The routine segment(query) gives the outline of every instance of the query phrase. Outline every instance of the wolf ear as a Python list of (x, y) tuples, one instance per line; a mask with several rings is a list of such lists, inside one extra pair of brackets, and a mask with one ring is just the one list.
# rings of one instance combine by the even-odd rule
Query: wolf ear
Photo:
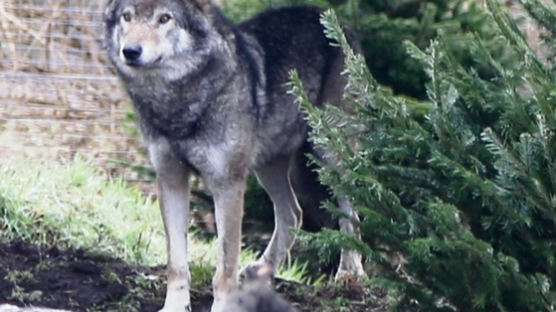
[(117, 0), (108, 0), (105, 2), (104, 19), (107, 21), (111, 20), (114, 18), (113, 16), (117, 6)]

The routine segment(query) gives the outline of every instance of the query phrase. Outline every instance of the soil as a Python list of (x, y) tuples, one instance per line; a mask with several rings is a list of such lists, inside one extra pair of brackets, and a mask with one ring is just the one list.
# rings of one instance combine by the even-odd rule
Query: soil
[[(126, 301), (130, 306), (129, 311), (156, 311), (163, 303), (163, 290), (157, 287), (157, 283), (144, 283), (147, 289), (140, 287), (139, 282), (144, 281), (162, 279), (163, 268), (152, 268), (136, 266), (131, 266), (120, 260), (96, 254), (91, 254), (84, 250), (61, 250), (55, 247), (46, 249), (22, 242), (8, 243), (0, 243), (0, 278), (0, 296), (0, 303), (10, 303), (15, 305), (30, 304), (38, 306), (77, 311), (112, 311), (127, 310), (121, 307), (121, 302)], [(199, 302), (210, 302), (210, 298), (200, 298)], [(204, 312), (202, 304), (195, 309)]]
[[(165, 285), (164, 267), (151, 267), (131, 266), (120, 260), (101, 255), (90, 253), (84, 250), (61, 250), (55, 247), (46, 249), (23, 242), (0, 243), (0, 304), (29, 305), (77, 311), (157, 311), (163, 304)], [(342, 288), (334, 287), (320, 287), (316, 288), (285, 281), (276, 281), (276, 290), (294, 305), (300, 312), (321, 311), (333, 301), (345, 308), (340, 310), (357, 312), (368, 311), (386, 311), (384, 302), (386, 296), (378, 291), (372, 293), (352, 282)], [(191, 291), (194, 312), (209, 311), (212, 298), (209, 289), (195, 290)], [(326, 310), (331, 311), (329, 305)]]

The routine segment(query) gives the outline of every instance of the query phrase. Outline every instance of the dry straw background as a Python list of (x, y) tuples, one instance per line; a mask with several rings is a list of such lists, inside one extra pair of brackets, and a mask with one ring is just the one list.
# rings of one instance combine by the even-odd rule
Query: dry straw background
[(76, 0), (0, 0), (0, 159), (26, 157), (36, 161), (49, 160), (71, 159), (78, 154), (114, 174), (124, 175), (130, 181), (138, 178), (133, 172), (115, 164), (112, 160), (117, 159), (133, 162), (145, 162), (144, 156), (137, 152), (138, 140), (127, 128), (131, 124), (126, 117), (132, 110), (128, 99), (102, 49), (103, 26), (102, 21), (102, 8), (104, 1)]

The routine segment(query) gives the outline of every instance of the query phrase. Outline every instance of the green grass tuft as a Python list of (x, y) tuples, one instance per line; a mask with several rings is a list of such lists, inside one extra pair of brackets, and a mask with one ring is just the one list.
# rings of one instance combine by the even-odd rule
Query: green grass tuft
[[(65, 163), (40, 163), (21, 160), (0, 164), (0, 239), (9, 241), (22, 240), (44, 246), (56, 246), (60, 248), (83, 248), (123, 259), (129, 263), (147, 265), (165, 264), (166, 259), (165, 240), (161, 218), (157, 203), (145, 197), (139, 189), (129, 185), (120, 179), (111, 179), (101, 170), (95, 168), (78, 156), (74, 161)], [(199, 286), (210, 285), (217, 253), (216, 241), (205, 242), (195, 239), (193, 234), (189, 237), (189, 259), (194, 283)], [(303, 283), (310, 283), (306, 265), (293, 261), (287, 261), (278, 271), (279, 278)], [(256, 253), (252, 250), (246, 249), (242, 252), (240, 264), (245, 265), (256, 260)]]
[(0, 165), (0, 239), (13, 240), (19, 239), (44, 246), (57, 246), (63, 248), (84, 248), (121, 258), (131, 263), (138, 263), (151, 265), (163, 263), (165, 256), (165, 244), (162, 224), (157, 205), (143, 195), (139, 189), (129, 186), (120, 179), (110, 179), (100, 169), (95, 169), (80, 157), (73, 162), (64, 164), (40, 163), (21, 161), (14, 161)]

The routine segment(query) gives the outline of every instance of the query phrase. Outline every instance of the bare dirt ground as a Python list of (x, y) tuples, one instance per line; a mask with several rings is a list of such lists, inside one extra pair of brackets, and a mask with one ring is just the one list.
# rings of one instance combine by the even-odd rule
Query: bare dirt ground
[[(0, 276), (5, 276), (0, 281), (0, 298), (6, 298), (6, 303), (18, 305), (27, 304), (76, 311), (85, 311), (98, 307), (102, 307), (106, 310), (111, 310), (111, 302), (116, 304), (129, 296), (135, 282), (141, 280), (146, 276), (157, 273), (157, 268), (132, 267), (119, 260), (113, 259), (98, 255), (93, 255), (81, 250), (73, 251), (62, 251), (57, 248), (41, 249), (36, 246), (21, 242), (6, 244), (0, 244)], [(141, 311), (154, 311), (162, 303), (157, 298), (158, 289), (152, 289), (152, 295), (141, 295), (129, 301), (130, 305), (138, 304)]]
[[(73, 250), (63, 251), (56, 248), (43, 249), (33, 245), (21, 242), (0, 243), (0, 304), (11, 304), (19, 306), (30, 305), (75, 311), (155, 311), (162, 306), (165, 288), (164, 283), (164, 267), (149, 267), (131, 266), (120, 260), (100, 255), (91, 254), (83, 250)], [(285, 281), (276, 281), (276, 290), (294, 305), (300, 312), (319, 311), (351, 311), (355, 312), (372, 311), (386, 311), (386, 295), (380, 291), (371, 292), (355, 283), (342, 287), (329, 286), (316, 288)], [(209, 311), (212, 298), (209, 289), (193, 289), (192, 293), (193, 312)]]

